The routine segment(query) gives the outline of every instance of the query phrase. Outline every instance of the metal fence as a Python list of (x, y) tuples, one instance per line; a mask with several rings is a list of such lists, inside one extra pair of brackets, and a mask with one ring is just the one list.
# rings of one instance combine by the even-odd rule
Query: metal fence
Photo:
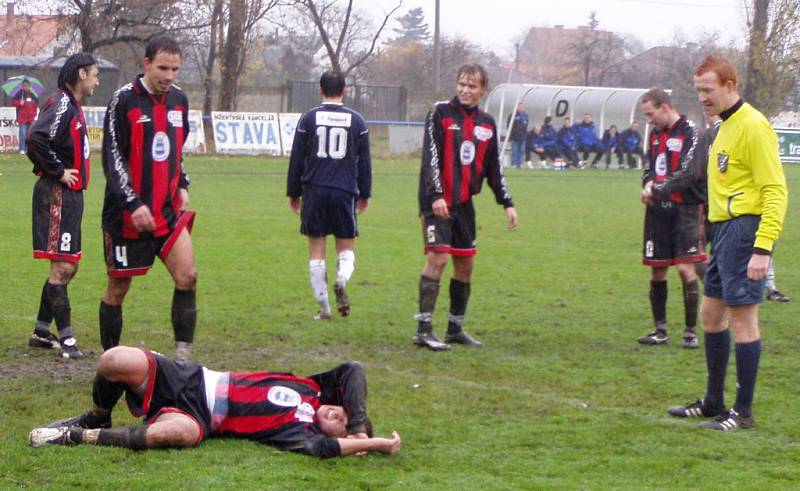
[[(348, 87), (344, 101), (344, 104), (360, 113), (368, 120), (394, 120), (405, 121), (407, 117), (407, 91), (404, 87), (394, 86), (355, 85)], [(287, 82), (288, 98), (288, 111), (302, 113), (320, 104), (319, 82), (314, 81), (295, 81), (291, 80)]]

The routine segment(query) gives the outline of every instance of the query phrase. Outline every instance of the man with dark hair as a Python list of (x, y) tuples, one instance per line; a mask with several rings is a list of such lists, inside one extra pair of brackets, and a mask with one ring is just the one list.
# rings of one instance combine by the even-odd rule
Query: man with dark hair
[[(417, 332), (412, 339), (413, 343), (437, 351), (449, 349), (451, 342), (476, 347), (483, 345), (464, 331), (462, 327), (471, 289), (471, 278), (476, 251), (476, 226), (472, 196), (479, 193), (485, 178), (494, 193), (496, 201), (504, 207), (509, 228), (515, 228), (518, 218), (498, 158), (497, 129), (493, 117), (477, 108), (489, 82), (485, 70), (480, 65), (468, 64), (459, 68), (455, 98), (447, 102), (437, 102), (426, 118), (419, 189), (419, 207), (426, 257), (419, 284), (419, 313), (414, 317), (418, 322)], [(434, 333), (432, 323), (441, 277), (450, 256), (453, 261), (453, 276), (450, 282), (450, 314), (445, 344)]]
[[(33, 227), (33, 257), (50, 260), (50, 274), (42, 289), (37, 319), (33, 333), (29, 339), (29, 347), (60, 348), (63, 358), (82, 358), (83, 354), (78, 347), (76, 336), (71, 326), (71, 310), (67, 286), (76, 273), (81, 256), (81, 226), (84, 203), (83, 191), (87, 188), (90, 173), (89, 144), (81, 100), (92, 95), (98, 84), (98, 69), (95, 59), (88, 53), (78, 53), (67, 58), (59, 73), (57, 92), (44, 103), (39, 119), (32, 126), (27, 153), (33, 164), (33, 172), (40, 177), (34, 187), (32, 215)], [(60, 335), (56, 336), (49, 331), (53, 319)]]
[(636, 168), (637, 166), (634, 156), (638, 155), (641, 160), (644, 161), (644, 156), (642, 148), (642, 137), (638, 130), (639, 126), (637, 122), (633, 121), (628, 128), (620, 133), (620, 142), (621, 148), (626, 158), (627, 168)]
[[(760, 112), (742, 100), (738, 92), (736, 69), (731, 62), (723, 58), (711, 56), (704, 60), (694, 73), (694, 84), (706, 116), (719, 115), (722, 121), (709, 153), (707, 162), (709, 219), (712, 225), (712, 255), (705, 277), (701, 314), (705, 335), (707, 374), (706, 394), (703, 398), (685, 406), (669, 407), (668, 413), (677, 417), (715, 417), (700, 423), (701, 427), (724, 431), (753, 428), (755, 424), (752, 407), (761, 351), (758, 308), (763, 298), (764, 285), (774, 244), (781, 232), (788, 201), (786, 181), (778, 153), (777, 136), (767, 120)], [(724, 400), (725, 381), (730, 352), (730, 332), (732, 326), (736, 357), (737, 390), (735, 404), (727, 411)]]
[[(49, 444), (70, 445), (84, 444), (121, 447), (136, 450), (168, 447), (181, 448), (196, 446), (206, 438), (232, 438), (247, 439), (279, 448), (324, 458), (376, 452), (392, 454), (400, 450), (401, 438), (395, 431), (390, 438), (374, 438), (366, 409), (367, 385), (363, 367), (357, 362), (345, 363), (327, 372), (303, 378), (288, 373), (266, 372), (242, 373), (214, 371), (189, 361), (172, 360), (145, 349), (119, 346), (104, 352), (99, 359), (93, 386), (93, 408), (84, 414), (54, 422), (47, 427), (31, 430), (28, 441), (34, 448)], [(132, 415), (143, 418), (146, 424), (112, 428), (111, 412), (124, 393)]]
[(368, 129), (362, 115), (344, 106), (345, 80), (341, 73), (327, 70), (320, 78), (321, 105), (306, 112), (298, 122), (291, 154), (287, 180), (287, 194), (291, 210), (301, 215), (301, 233), (309, 238), (309, 271), (312, 290), (319, 306), (319, 312), (314, 318), (318, 320), (331, 319), (331, 309), (328, 297), (326, 258), (326, 235), (334, 235), (337, 254), (337, 273), (334, 285), (337, 309), (343, 317), (350, 313), (350, 303), (346, 287), (354, 271), (355, 262), (354, 245), (358, 234), (356, 214), (367, 210), (371, 193), (371, 162)]
[(683, 348), (698, 348), (695, 330), (699, 298), (699, 288), (694, 264), (705, 261), (703, 233), (705, 195), (702, 182), (693, 174), (691, 165), (697, 144), (697, 136), (694, 124), (675, 110), (668, 94), (660, 88), (654, 88), (645, 93), (639, 101), (647, 122), (655, 128), (650, 135), (644, 166), (641, 200), (646, 206), (644, 231), (643, 264), (651, 267), (650, 301), (655, 327), (654, 331), (639, 338), (640, 344), (659, 345), (668, 343), (666, 312), (667, 296), (667, 278), (669, 266), (675, 266), (682, 280), (685, 317)]
[(575, 132), (577, 139), (577, 150), (583, 154), (583, 165), (587, 164), (591, 152), (595, 152), (595, 156), (590, 166), (596, 167), (603, 154), (603, 150), (598, 139), (597, 131), (590, 113), (585, 113), (580, 124), (575, 126)]
[(16, 108), (16, 117), (18, 125), (19, 151), (22, 155), (27, 152), (27, 140), (29, 131), (36, 118), (38, 110), (38, 98), (33, 90), (31, 90), (30, 80), (24, 79), (22, 83), (22, 88), (16, 96), (12, 98), (11, 102), (12, 106)]
[(555, 169), (562, 162), (562, 156), (559, 150), (557, 132), (552, 124), (552, 117), (548, 115), (544, 119), (541, 128), (541, 134), (545, 155), (552, 159)]
[(181, 66), (181, 52), (177, 43), (170, 38), (158, 37), (148, 44), (144, 61), (144, 74), (115, 92), (108, 106), (104, 123), (103, 166), (106, 177), (106, 189), (102, 220), (108, 283), (100, 304), (99, 314), (101, 343), (105, 350), (119, 344), (123, 323), (122, 304), (134, 276), (147, 274), (157, 254), (169, 271), (175, 283), (172, 305), (172, 321), (176, 345), (176, 358), (190, 359), (196, 321), (196, 272), (190, 232), (195, 214), (189, 210), (188, 180), (183, 163), (183, 146), (189, 133), (188, 100), (182, 91), (173, 84)]
[[(507, 124), (509, 127), (509, 138), (511, 145), (511, 166), (518, 168), (522, 167), (529, 120), (528, 116), (524, 109), (524, 103), (518, 102), (513, 114), (509, 116)], [(530, 169), (533, 165), (528, 160), (527, 164)]]
[(617, 126), (612, 124), (608, 129), (604, 131), (599, 147), (600, 149), (599, 156), (605, 155), (605, 159), (606, 169), (610, 168), (611, 162), (611, 155), (616, 154), (619, 169), (623, 167), (623, 153), (620, 144), (620, 135), (617, 131)]
[(565, 117), (563, 120), (563, 126), (559, 129), (557, 134), (559, 149), (566, 159), (568, 168), (570, 166), (577, 168), (581, 168), (581, 163), (577, 151), (577, 136), (570, 117)]

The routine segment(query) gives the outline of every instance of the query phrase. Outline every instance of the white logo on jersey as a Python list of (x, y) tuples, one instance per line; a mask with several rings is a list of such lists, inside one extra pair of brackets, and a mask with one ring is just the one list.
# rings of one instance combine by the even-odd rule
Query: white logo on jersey
[(669, 138), (666, 142), (667, 149), (673, 152), (679, 152), (681, 151), (683, 146), (683, 142), (681, 139), (675, 138)]
[(662, 153), (657, 156), (655, 164), (655, 172), (657, 176), (665, 176), (667, 173), (667, 167), (666, 154)]
[(476, 150), (475, 145), (472, 141), (469, 140), (462, 142), (460, 149), (460, 159), (462, 165), (471, 165), (474, 161)]
[(348, 128), (351, 126), (352, 118), (352, 114), (348, 112), (318, 111), (316, 114), (316, 125), (320, 126), (343, 127)]
[(152, 160), (155, 162), (167, 160), (170, 152), (170, 142), (169, 138), (165, 132), (158, 132), (154, 135), (151, 150)]
[(309, 423), (313, 423), (314, 421), (315, 412), (312, 406), (306, 402), (302, 402), (298, 407), (295, 413), (295, 418), (302, 422)]
[(90, 143), (88, 137), (88, 135), (84, 135), (84, 139), (83, 146), (84, 146), (83, 151), (83, 157), (84, 159), (88, 159), (90, 155)]
[(481, 141), (486, 141), (493, 137), (493, 130), (480, 126), (474, 128), (474, 134), (477, 139)]
[(145, 115), (141, 115), (136, 122), (137, 123), (146, 123), (151, 121), (151, 119), (149, 116)]
[(459, 125), (455, 123), (453, 123), (446, 129), (454, 131), (458, 131), (461, 129)]
[(286, 407), (295, 407), (301, 404), (301, 397), (298, 392), (290, 388), (282, 386), (274, 386), (269, 389), (267, 397), (268, 401), (276, 405)]
[(167, 116), (168, 122), (174, 126), (172, 127), (183, 127), (183, 112), (175, 110), (170, 110), (172, 111), (168, 111)]

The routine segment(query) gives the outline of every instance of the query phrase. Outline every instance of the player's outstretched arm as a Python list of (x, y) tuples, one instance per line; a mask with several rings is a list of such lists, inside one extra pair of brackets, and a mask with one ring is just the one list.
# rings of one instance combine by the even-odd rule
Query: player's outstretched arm
[(338, 442), (340, 446), (340, 456), (344, 456), (374, 452), (389, 454), (394, 454), (400, 450), (402, 441), (398, 433), (394, 430), (390, 438), (380, 438), (380, 437), (361, 439), (353, 438), (339, 438)]

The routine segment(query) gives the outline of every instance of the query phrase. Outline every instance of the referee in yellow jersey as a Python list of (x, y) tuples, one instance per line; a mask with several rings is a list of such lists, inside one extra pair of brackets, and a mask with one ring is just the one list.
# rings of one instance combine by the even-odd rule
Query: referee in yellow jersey
[[(755, 424), (752, 406), (761, 349), (757, 307), (763, 298), (763, 291), (773, 245), (781, 232), (787, 205), (787, 186), (778, 153), (777, 137), (766, 118), (757, 110), (742, 100), (738, 92), (736, 70), (732, 63), (723, 58), (707, 57), (694, 73), (694, 84), (706, 116), (719, 115), (723, 120), (709, 153), (707, 165), (709, 220), (712, 225), (712, 255), (705, 278), (701, 314), (704, 327), (708, 377), (705, 397), (691, 404), (668, 408), (669, 414), (678, 417), (714, 418), (700, 423), (701, 427), (725, 431), (752, 428)], [(730, 349), (729, 319), (732, 327), (736, 356), (737, 392), (734, 405), (727, 411), (724, 401), (724, 384)]]

